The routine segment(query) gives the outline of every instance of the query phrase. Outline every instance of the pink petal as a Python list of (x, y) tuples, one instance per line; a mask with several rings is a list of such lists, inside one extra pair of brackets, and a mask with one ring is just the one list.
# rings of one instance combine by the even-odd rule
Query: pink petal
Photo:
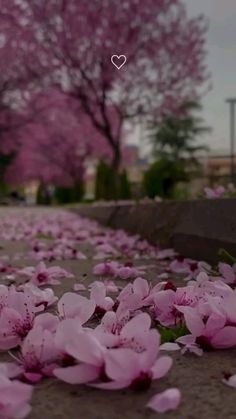
[(159, 413), (162, 413), (170, 410), (174, 410), (178, 408), (181, 399), (181, 395), (180, 391), (176, 388), (172, 388), (170, 389), (164, 391), (164, 392), (156, 394), (148, 403), (147, 406), (148, 407), (155, 411)]
[(129, 387), (132, 381), (130, 380), (126, 380), (128, 381), (115, 381), (96, 383), (89, 384), (89, 386), (96, 388), (102, 389), (105, 390), (117, 390)]
[(153, 375), (153, 379), (157, 379), (161, 378), (165, 375), (167, 374), (173, 363), (173, 361), (171, 357), (167, 356), (163, 356), (159, 357), (151, 369), (151, 371)]
[(57, 368), (53, 371), (54, 375), (55, 376), (63, 381), (64, 381), (71, 384), (81, 384), (88, 383), (95, 380), (99, 377), (100, 373), (100, 368), (91, 365), (85, 364), (81, 364), (75, 366), (63, 368)]
[(122, 331), (122, 336), (125, 337), (131, 337), (138, 333), (143, 332), (145, 332), (149, 330), (151, 325), (151, 317), (146, 313), (140, 313), (129, 321), (123, 328)]
[(161, 344), (159, 349), (161, 350), (168, 351), (175, 351), (180, 350), (180, 346), (176, 343), (167, 342), (163, 344)]
[(211, 344), (216, 348), (218, 348), (222, 349), (231, 347), (236, 346), (236, 327), (232, 326), (227, 326), (225, 327), (215, 334), (211, 340)]
[(86, 290), (86, 288), (84, 284), (76, 283), (78, 284), (74, 284), (74, 291), (82, 291)]
[(223, 379), (223, 382), (227, 385), (231, 387), (232, 387), (236, 388), (236, 374), (234, 375), (232, 375), (229, 379), (225, 380), (227, 379)]
[(178, 310), (184, 313), (185, 322), (188, 329), (194, 336), (200, 336), (202, 333), (203, 335), (204, 327), (205, 329), (204, 324), (200, 315), (197, 311), (196, 309), (189, 307), (184, 307), (178, 306)]
[(91, 333), (83, 332), (77, 335), (79, 339), (76, 339), (66, 345), (66, 349), (68, 354), (69, 354), (79, 361), (93, 365), (102, 366), (105, 349), (100, 343)]
[(122, 348), (116, 349), (111, 349), (106, 353), (105, 358), (105, 365), (106, 373), (110, 379), (117, 381), (127, 381), (131, 380), (135, 378), (139, 370), (138, 361), (138, 354), (133, 351), (134, 350)]

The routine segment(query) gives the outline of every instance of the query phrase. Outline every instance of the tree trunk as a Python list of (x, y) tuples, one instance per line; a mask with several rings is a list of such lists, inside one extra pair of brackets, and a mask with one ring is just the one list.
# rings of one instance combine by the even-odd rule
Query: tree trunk
[(113, 173), (113, 184), (114, 196), (114, 200), (119, 199), (120, 191), (120, 175), (119, 171), (121, 162), (121, 156), (120, 145), (118, 144), (117, 146), (113, 148), (113, 158), (111, 166)]

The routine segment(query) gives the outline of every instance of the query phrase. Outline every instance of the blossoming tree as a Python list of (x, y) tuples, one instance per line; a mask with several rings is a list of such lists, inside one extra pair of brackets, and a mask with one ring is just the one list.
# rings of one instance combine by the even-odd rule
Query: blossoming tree
[[(203, 17), (189, 18), (181, 0), (134, 0), (119, 2), (112, 0), (95, 0), (91, 2), (84, 0), (43, 0), (39, 2), (35, 0), (14, 1), (10, 6), (5, 0), (1, 0), (4, 6), (2, 10), (14, 17), (21, 27), (22, 36), (14, 40), (22, 48), (28, 51), (28, 60), (20, 65), (29, 67), (31, 76), (37, 74), (43, 82), (55, 84), (78, 101), (82, 110), (86, 114), (97, 131), (104, 137), (112, 152), (112, 164), (115, 171), (119, 168), (121, 160), (121, 142), (124, 126), (127, 121), (154, 116), (161, 119), (163, 114), (175, 112), (181, 103), (197, 97), (207, 76), (204, 63), (206, 23)], [(125, 54), (128, 59), (125, 65), (118, 71), (111, 63), (112, 54)]]

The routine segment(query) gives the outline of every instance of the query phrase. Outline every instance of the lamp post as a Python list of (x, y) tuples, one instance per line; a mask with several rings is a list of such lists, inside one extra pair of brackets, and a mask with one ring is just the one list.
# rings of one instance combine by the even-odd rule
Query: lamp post
[(231, 167), (231, 180), (234, 181), (235, 173), (235, 110), (236, 98), (229, 98), (225, 101), (229, 104), (230, 108), (230, 149)]

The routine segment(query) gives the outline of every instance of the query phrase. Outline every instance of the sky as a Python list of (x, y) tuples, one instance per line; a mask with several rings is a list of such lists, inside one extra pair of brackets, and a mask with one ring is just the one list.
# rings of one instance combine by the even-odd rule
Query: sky
[(183, 0), (186, 4), (189, 15), (192, 16), (202, 13), (209, 19), (209, 29), (207, 43), (208, 55), (207, 60), (207, 64), (211, 74), (213, 86), (212, 90), (203, 98), (203, 110), (202, 114), (208, 126), (212, 127), (213, 131), (205, 137), (205, 141), (212, 151), (221, 152), (229, 152), (229, 105), (224, 102), (227, 97), (236, 97), (236, 0)]

